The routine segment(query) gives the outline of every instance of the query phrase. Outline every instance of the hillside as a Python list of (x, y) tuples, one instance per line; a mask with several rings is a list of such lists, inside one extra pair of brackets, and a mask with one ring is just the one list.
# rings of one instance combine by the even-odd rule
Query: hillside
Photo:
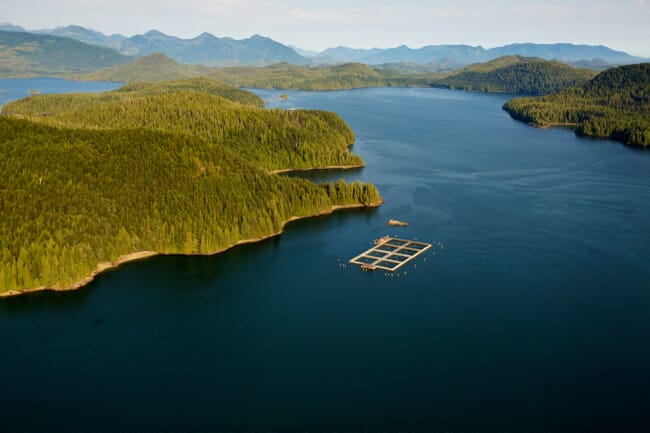
[[(310, 151), (324, 155), (335, 154), (339, 146), (331, 142), (333, 137), (344, 137), (346, 152), (352, 132), (335, 113), (267, 110), (236, 103), (218, 96), (218, 83), (212, 90), (200, 91), (208, 85), (204, 81), (132, 86), (104, 95), (87, 94), (36, 96), (5, 105), (0, 121), (0, 209), (4, 209), (0, 233), (0, 293), (42, 287), (58, 288), (73, 287), (88, 281), (88, 277), (111, 262), (140, 250), (171, 254), (215, 253), (246, 239), (255, 239), (277, 233), (289, 219), (329, 212), (336, 206), (363, 206), (377, 204), (381, 198), (373, 185), (336, 183), (317, 185), (302, 179), (267, 174), (269, 167), (291, 168), (298, 159), (314, 167), (318, 161), (309, 158)], [(262, 153), (250, 158), (258, 147)]]
[(239, 87), (314, 90), (335, 90), (365, 87), (375, 87), (396, 84), (401, 77), (408, 78), (418, 76), (413, 73), (404, 73), (392, 68), (383, 70), (360, 64), (348, 64), (328, 66), (300, 66), (284, 63), (263, 67), (235, 67), (219, 68), (197, 65), (183, 65), (178, 63), (161, 53), (156, 53), (120, 66), (102, 70), (76, 77), (86, 80), (129, 82), (143, 81), (152, 82), (202, 76), (211, 77)]
[(584, 83), (596, 74), (590, 70), (575, 69), (563, 63), (547, 61), (540, 58), (531, 58), (516, 56), (506, 56), (486, 63), (471, 65), (461, 70), (449, 74), (443, 78), (433, 80), (432, 85), (436, 87), (485, 92), (494, 92), (530, 95), (541, 95), (555, 92), (573, 86)]
[[(347, 147), (354, 142), (354, 134), (337, 114), (314, 110), (268, 110), (232, 102), (224, 97), (239, 99), (241, 90), (233, 89), (208, 79), (194, 79), (187, 81), (153, 84), (133, 84), (111, 92), (95, 94), (38, 95), (4, 105), (2, 113), (55, 126), (99, 129), (144, 127), (163, 132), (196, 136), (213, 143), (221, 144), (267, 171), (290, 168), (305, 169), (324, 166), (362, 165), (361, 159), (349, 152)], [(259, 98), (253, 95), (250, 102), (259, 106)]]
[(147, 56), (138, 58), (126, 64), (114, 67), (106, 68), (76, 77), (84, 80), (122, 82), (158, 82), (203, 76), (215, 75), (215, 68), (195, 65), (184, 65), (177, 62), (162, 53), (154, 53)]
[(373, 67), (359, 63), (346, 63), (335, 65), (309, 66), (298, 66), (286, 64), (279, 64), (264, 68), (223, 68), (216, 72), (215, 76), (227, 83), (244, 87), (307, 90), (335, 90), (374, 87), (429, 87), (434, 78), (439, 76), (438, 65), (388, 64)]
[(0, 77), (35, 77), (42, 76), (59, 77), (69, 74), (76, 74), (87, 73), (102, 68), (120, 65), (129, 62), (132, 58), (118, 53), (110, 49), (86, 44), (73, 39), (11, 31), (0, 31)]
[(284, 63), (262, 68), (223, 68), (216, 73), (217, 77), (230, 84), (243, 87), (266, 88), (312, 90), (335, 90), (365, 87), (374, 87), (387, 85), (384, 78), (379, 72), (368, 66), (356, 63), (328, 66), (311, 67), (307, 66), (302, 67)]
[(283, 63), (265, 67), (237, 67), (217, 68), (195, 65), (181, 65), (163, 54), (157, 53), (117, 67), (109, 68), (79, 77), (89, 80), (131, 82), (138, 81), (159, 81), (199, 76), (213, 77), (234, 86), (242, 87), (305, 90), (335, 90), (370, 87), (395, 86), (406, 87), (410, 86), (427, 87), (431, 86), (478, 91), (530, 94), (545, 94), (584, 82), (595, 75), (593, 71), (576, 69), (558, 62), (549, 62), (541, 59), (512, 56), (500, 58), (484, 64), (474, 64), (459, 71), (443, 74), (437, 71), (440, 65), (431, 64), (425, 65), (404, 63), (388, 64), (372, 67), (360, 63), (314, 66), (300, 66)]
[[(142, 96), (151, 96), (190, 91), (202, 93), (223, 98), (236, 103), (257, 107), (264, 107), (264, 101), (258, 96), (250, 92), (233, 87), (217, 80), (204, 77), (198, 77), (186, 79), (151, 83), (137, 82), (125, 85), (114, 92), (120, 94), (127, 94), (129, 99)], [(101, 94), (105, 97), (109, 95)]]
[(574, 125), (578, 134), (596, 137), (611, 138), (632, 146), (646, 147), (650, 146), (650, 63), (623, 66), (605, 71), (583, 85), (570, 88), (554, 94), (536, 98), (516, 98), (506, 103), (503, 108), (510, 113), (513, 118), (541, 126), (550, 126), (558, 124), (567, 124)]

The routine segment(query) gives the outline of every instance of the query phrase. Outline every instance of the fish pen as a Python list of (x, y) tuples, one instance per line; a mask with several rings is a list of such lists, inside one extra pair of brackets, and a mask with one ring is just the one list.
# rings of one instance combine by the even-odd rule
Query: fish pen
[(354, 257), (348, 263), (359, 265), (364, 271), (380, 269), (391, 272), (395, 271), (433, 246), (427, 243), (385, 236), (375, 241), (375, 246)]

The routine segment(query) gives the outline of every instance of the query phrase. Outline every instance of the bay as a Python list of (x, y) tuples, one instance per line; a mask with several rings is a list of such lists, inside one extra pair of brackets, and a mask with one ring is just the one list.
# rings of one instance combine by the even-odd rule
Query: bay
[(98, 92), (112, 90), (121, 87), (124, 83), (104, 82), (97, 82), (75, 81), (56, 78), (33, 78), (29, 79), (0, 79), (0, 110), (3, 104), (11, 101), (29, 96), (31, 91), (40, 94), (90, 92)]
[[(352, 150), (366, 160), (363, 170), (304, 173), (315, 181), (343, 179), (374, 182), (387, 202), (377, 210), (347, 212), (291, 223), (282, 236), (209, 257), (166, 256), (129, 264), (108, 273), (81, 290), (68, 293), (41, 293), (0, 301), (0, 404), (3, 430), (14, 431), (379, 431), (647, 431), (650, 394), (650, 228), (650, 154), (611, 141), (583, 139), (564, 129), (539, 130), (513, 120), (499, 108), (509, 97), (432, 89), (385, 89), (332, 92), (296, 92), (255, 90), (271, 107), (324, 109), (338, 112), (358, 136)], [(435, 243), (434, 248), (392, 276), (381, 272), (365, 273), (345, 262), (385, 233)], [(388, 227), (388, 219), (406, 220), (409, 227)]]

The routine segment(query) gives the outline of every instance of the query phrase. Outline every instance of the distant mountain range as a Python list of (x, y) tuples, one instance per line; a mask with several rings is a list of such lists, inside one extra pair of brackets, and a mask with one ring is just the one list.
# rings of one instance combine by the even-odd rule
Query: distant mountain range
[(119, 34), (109, 35), (79, 26), (73, 25), (51, 29), (29, 30), (8, 23), (0, 24), (0, 30), (18, 32), (25, 32), (70, 38), (90, 44), (111, 48), (127, 56), (142, 56), (161, 51), (178, 62), (186, 64), (201, 64), (213, 66), (264, 66), (284, 62), (296, 65), (315, 64), (330, 64), (354, 62), (376, 65), (391, 63), (439, 64), (438, 69), (452, 70), (474, 63), (486, 62), (507, 55), (516, 55), (528, 57), (538, 57), (548, 60), (558, 60), (566, 63), (579, 62), (583, 65), (596, 65), (599, 70), (607, 66), (642, 62), (644, 59), (602, 46), (563, 44), (543, 44), (521, 43), (486, 49), (480, 46), (460, 45), (431, 45), (415, 49), (404, 45), (386, 49), (357, 49), (345, 47), (330, 48), (319, 53), (285, 45), (266, 37), (255, 35), (247, 39), (237, 40), (227, 37), (220, 38), (206, 32), (192, 39), (183, 39), (152, 30), (144, 34), (127, 37)]
[(556, 60), (565, 62), (592, 61), (596, 59), (609, 65), (636, 63), (644, 60), (620, 51), (616, 51), (604, 46), (578, 45), (562, 43), (554, 44), (517, 43), (488, 49), (479, 46), (459, 45), (431, 45), (416, 49), (410, 48), (404, 45), (398, 47), (386, 49), (356, 49), (345, 47), (329, 48), (315, 57), (335, 58), (348, 62), (358, 62), (372, 65), (401, 62), (454, 64), (458, 66), (489, 61), (504, 56), (516, 55), (526, 57), (537, 57), (549, 60)]
[(74, 25), (52, 29), (32, 30), (26, 30), (22, 27), (9, 24), (0, 24), (0, 30), (19, 32), (25, 32), (71, 38), (90, 44), (102, 46), (114, 49), (125, 55), (134, 56), (143, 56), (158, 52), (162, 52), (180, 63), (189, 64), (201, 64), (213, 66), (235, 66), (239, 65), (256, 66), (264, 66), (281, 62), (296, 64), (304, 64), (311, 63), (310, 59), (305, 58), (289, 47), (265, 37), (257, 35), (241, 40), (236, 40), (228, 37), (220, 38), (208, 33), (203, 33), (194, 38), (186, 39), (170, 36), (156, 30), (152, 30), (142, 35), (128, 37), (118, 34), (109, 36), (97, 31)]

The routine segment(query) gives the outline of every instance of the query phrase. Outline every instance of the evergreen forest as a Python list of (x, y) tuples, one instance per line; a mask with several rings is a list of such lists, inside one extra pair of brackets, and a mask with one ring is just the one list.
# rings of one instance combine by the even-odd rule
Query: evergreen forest
[(432, 85), (436, 87), (492, 93), (509, 93), (525, 95), (542, 95), (559, 91), (568, 87), (575, 86), (586, 82), (595, 75), (595, 71), (584, 69), (577, 69), (560, 62), (542, 60), (544, 59), (516, 56), (506, 56), (484, 63), (476, 64), (448, 74), (443, 78), (433, 80)]
[(335, 114), (316, 111), (286, 111), (259, 109), (260, 101), (253, 95), (204, 78), (170, 83), (129, 85), (117, 91), (101, 94), (37, 95), (4, 106), (0, 126), (0, 293), (42, 287), (65, 288), (85, 279), (101, 264), (138, 251), (154, 251), (166, 254), (200, 254), (220, 251), (241, 241), (276, 234), (290, 218), (326, 213), (339, 206), (375, 206), (382, 200), (372, 184), (338, 182), (318, 185), (303, 179), (270, 174), (272, 169), (312, 168), (330, 164), (353, 165), (363, 162), (347, 150), (354, 137), (348, 126)]
[(580, 135), (614, 139), (631, 146), (642, 147), (650, 147), (650, 63), (622, 66), (604, 71), (588, 82), (579, 86), (575, 86), (553, 94), (535, 98), (516, 98), (507, 102), (503, 108), (510, 113), (513, 118), (543, 127), (557, 125), (571, 125), (576, 127), (576, 133)]
[(283, 169), (306, 169), (329, 166), (358, 166), (364, 164), (359, 157), (349, 152), (349, 146), (354, 142), (354, 134), (344, 121), (335, 113), (313, 110), (299, 110), (263, 109), (258, 107), (264, 102), (250, 92), (233, 88), (205, 77), (164, 83), (130, 84), (112, 92), (87, 94), (37, 95), (7, 104), (2, 108), (5, 114), (60, 127), (107, 129), (144, 127), (162, 132), (186, 134), (224, 145), (256, 165), (269, 171)]

